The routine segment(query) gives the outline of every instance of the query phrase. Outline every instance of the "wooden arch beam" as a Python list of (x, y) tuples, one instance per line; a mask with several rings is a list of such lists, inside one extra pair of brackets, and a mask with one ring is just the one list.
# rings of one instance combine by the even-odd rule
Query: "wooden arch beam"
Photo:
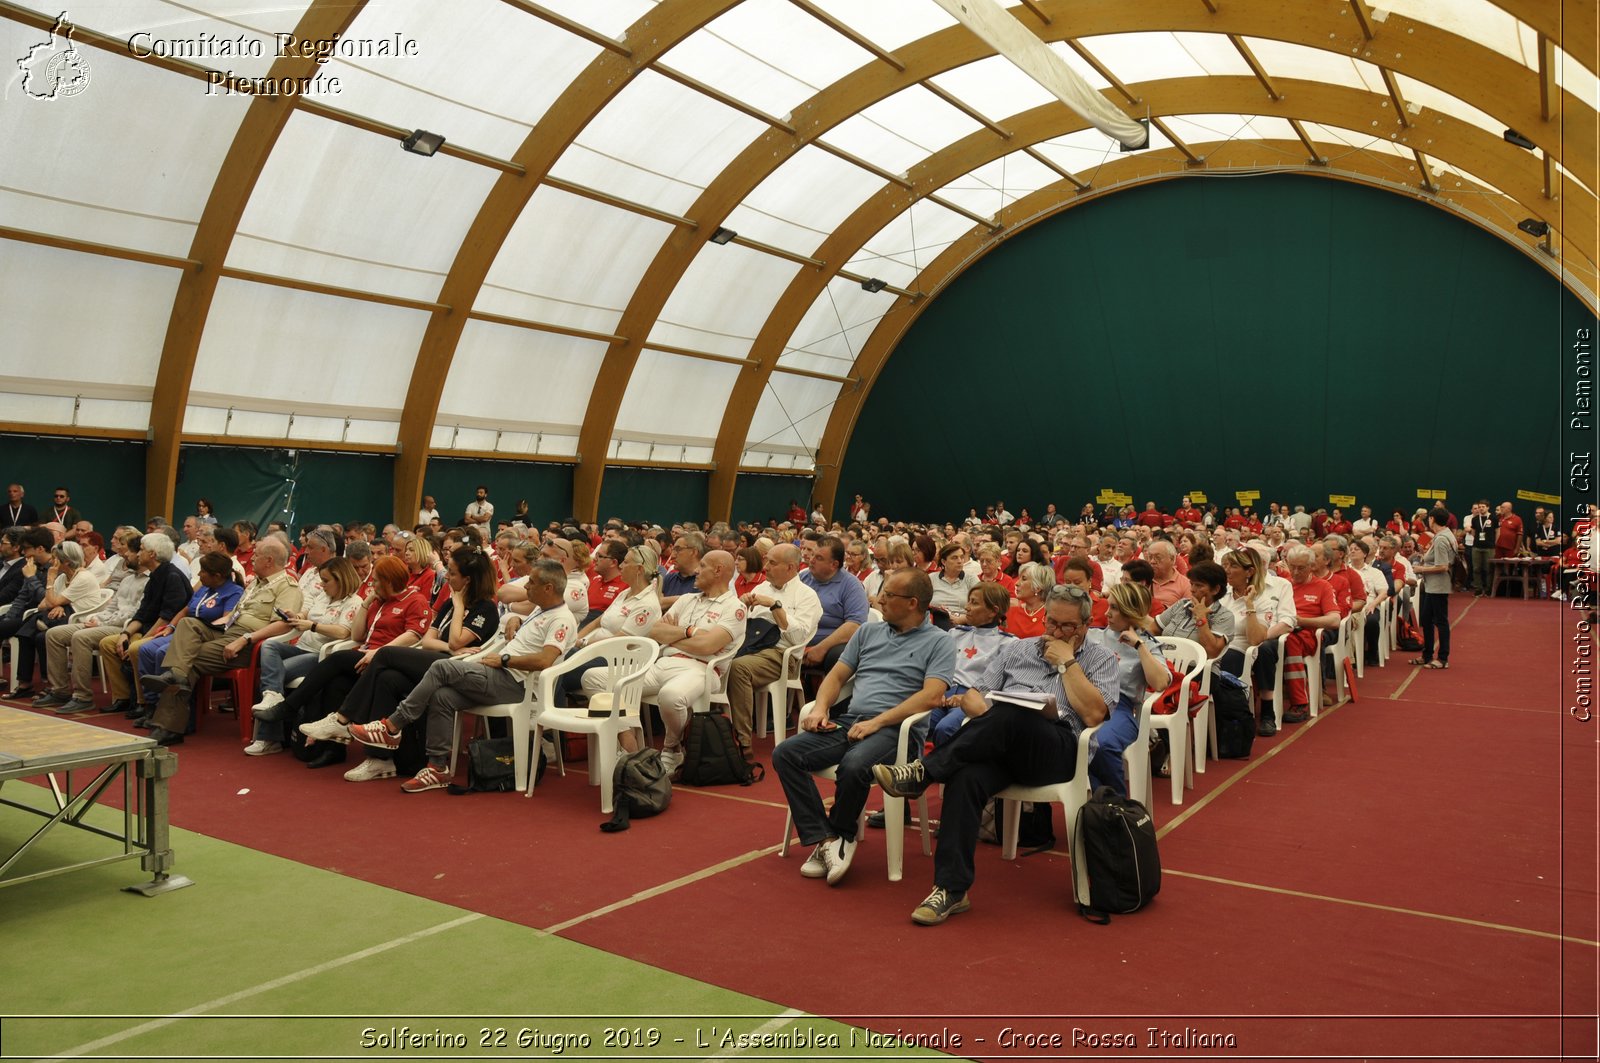
[[(832, 410), (819, 447), (818, 475), (813, 494), (818, 504), (830, 510), (839, 487), (840, 466), (855, 424), (883, 367), (910, 326), (956, 278), (1007, 239), (1066, 210), (1130, 187), (1194, 175), (1181, 153), (1166, 149), (1148, 154), (1128, 156), (1105, 165), (1106, 190), (1081, 194), (1069, 182), (1058, 182), (1019, 200), (1001, 213), (1008, 227), (999, 238), (977, 227), (953, 243), (922, 271), (918, 281), (929, 297), (915, 302), (900, 300), (879, 323), (854, 363), (849, 374), (861, 380), (861, 386), (841, 395)], [(1365, 158), (1348, 159), (1345, 171), (1310, 164), (1292, 172), (1368, 185), (1448, 211), (1527, 252), (1527, 240), (1457, 209), (1447, 199), (1393, 183), (1394, 174), (1385, 158), (1368, 154)], [(1218, 147), (1209, 160), (1214, 167), (1254, 168), (1299, 151), (1299, 140), (1282, 141), (1234, 141)], [(1335, 151), (1336, 145), (1320, 144), (1325, 151)]]
[[(971, 170), (1029, 146), (1087, 128), (1086, 123), (1053, 103), (1002, 119), (1012, 136), (1004, 141), (980, 130), (932, 155), (909, 173), (911, 189), (890, 183), (856, 209), (814, 254), (830, 267), (797, 273), (765, 322), (748, 356), (759, 368), (740, 374), (732, 390), (714, 450), (707, 508), (713, 519), (729, 519), (740, 458), (762, 393), (791, 336), (824, 288), (872, 236), (914, 203)], [(1270, 112), (1273, 116), (1356, 130), (1369, 128), (1372, 120), (1393, 120), (1385, 94), (1294, 79), (1278, 79), (1287, 100), (1275, 105), (1263, 99), (1259, 82), (1252, 75), (1171, 79), (1132, 86), (1155, 115)], [(1504, 141), (1468, 123), (1426, 110), (1398, 138), (1405, 145), (1426, 143), (1428, 154), (1528, 205), (1542, 195), (1543, 169), (1538, 158), (1524, 151), (1506, 152)], [(1562, 192), (1567, 252), (1579, 252), (1589, 263), (1590, 282), (1596, 254), (1596, 199), (1575, 182), (1567, 182)], [(1299, 166), (1302, 155), (1277, 158), (1277, 165)], [(1515, 217), (1504, 224), (1503, 234), (1512, 235)], [(1330, 144), (1322, 147), (1334, 156), (1343, 154)], [(1409, 164), (1393, 159), (1397, 172)], [(919, 278), (916, 289), (929, 290)], [(1393, 173), (1401, 181), (1407, 171)]]
[[(199, 265), (181, 274), (165, 335), (152, 397), (146, 465), (146, 512), (180, 517), (173, 510), (182, 430), (195, 366), (206, 322), (231, 244), (259, 177), (301, 97), (297, 96), (255, 96), (237, 130), (208, 196), (187, 257)], [(302, 40), (328, 39), (345, 32), (365, 5), (365, 0), (312, 0), (293, 32)], [(314, 76), (319, 69), (314, 58), (285, 57), (276, 59), (266, 77), (273, 79), (299, 79)]]
[[(875, 60), (824, 89), (792, 110), (792, 132), (771, 128), (734, 159), (685, 213), (699, 222), (704, 232), (674, 231), (656, 254), (614, 331), (630, 340), (607, 350), (598, 378), (609, 383), (593, 390), (578, 441), (580, 459), (574, 477), (574, 511), (591, 520), (597, 513), (608, 445), (642, 345), (671, 294), (705, 244), (705, 239), (758, 184), (807, 144), (852, 115), (910, 85), (994, 54), (961, 26), (941, 30), (895, 50), (906, 69), (897, 71)], [(1564, 132), (1539, 119), (1538, 73), (1477, 44), (1428, 24), (1391, 14), (1382, 30), (1408, 43), (1381, 56), (1383, 65), (1455, 96), (1519, 129), (1531, 127), (1530, 138), (1577, 173), (1594, 172), (1596, 156), (1595, 112), (1566, 92), (1563, 105), (1571, 118)], [(1053, 19), (1038, 30), (1045, 42), (1124, 32), (1164, 30), (1234, 34), (1282, 41), (1377, 62), (1376, 43), (1363, 37), (1345, 0), (1311, 0), (1287, 6), (1274, 0), (1236, 0), (1212, 12), (1190, 0), (1148, 0), (1132, 8), (1118, 0), (1056, 0), (1039, 6)], [(1263, 107), (1252, 104), (1247, 113), (1261, 113)]]
[[(706, 23), (737, 4), (740, 0), (667, 0), (636, 21), (626, 32), (630, 55), (604, 50), (564, 91), (529, 134), (510, 160), (523, 167), (523, 174), (502, 173), (484, 201), (456, 255), (437, 301), (447, 308), (432, 313), (414, 365), (399, 428), (394, 474), (395, 521), (406, 525), (419, 504), (434, 425), (443, 389), (470, 310), (499, 252), (521, 214), (557, 160), (593, 118), (647, 66)], [(678, 227), (673, 234), (679, 239), (688, 231)]]
[[(1561, 0), (1553, 3), (1549, 0), (1490, 0), (1493, 4), (1563, 47), (1572, 58), (1584, 65), (1591, 73), (1600, 72), (1596, 62), (1596, 51), (1600, 41), (1600, 20), (1596, 20), (1600, 7), (1595, 0)], [(1381, 24), (1377, 36), (1382, 37)]]

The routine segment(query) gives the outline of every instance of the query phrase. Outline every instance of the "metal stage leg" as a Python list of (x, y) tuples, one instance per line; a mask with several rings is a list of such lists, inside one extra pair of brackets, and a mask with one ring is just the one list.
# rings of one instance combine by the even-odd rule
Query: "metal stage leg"
[(141, 859), (142, 868), (153, 873), (153, 879), (146, 883), (123, 887), (124, 891), (150, 897), (192, 885), (192, 881), (185, 876), (168, 874), (173, 862), (173, 853), (169, 844), (168, 805), (168, 779), (177, 773), (177, 757), (163, 748), (151, 759), (138, 762), (138, 773), (142, 783), (141, 808), (147, 851)]

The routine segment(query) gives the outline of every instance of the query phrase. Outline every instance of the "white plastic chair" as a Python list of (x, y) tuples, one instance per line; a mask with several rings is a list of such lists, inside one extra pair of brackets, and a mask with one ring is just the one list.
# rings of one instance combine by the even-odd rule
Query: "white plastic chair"
[[(454, 721), (448, 774), (455, 776), (465, 716), (471, 715), (483, 718), (506, 718), (511, 721), (510, 730), (513, 739), (515, 782), (518, 789), (530, 789), (529, 730), (541, 689), (540, 684), (524, 682), (525, 696), (520, 702), (468, 707), (456, 713)], [(505, 640), (498, 634), (481, 648), (461, 659), (472, 661), (480, 660), (490, 654), (499, 654)], [(323, 653), (329, 652), (325, 646)]]
[[(601, 813), (612, 813), (614, 806), (613, 786), (619, 738), (623, 732), (641, 729), (641, 699), (644, 677), (656, 658), (660, 645), (643, 636), (624, 636), (605, 639), (578, 650), (557, 665), (538, 674), (537, 693), (524, 701), (536, 710), (531, 717), (535, 743), (542, 742), (545, 731), (587, 734), (589, 784), (601, 788)], [(587, 710), (558, 707), (553, 704), (555, 680), (597, 659), (605, 662), (606, 689), (591, 696)], [(524, 793), (531, 798), (536, 781), (530, 772)]]
[[(1333, 664), (1335, 705), (1348, 697), (1348, 686), (1344, 666), (1345, 660), (1351, 660), (1358, 655), (1353, 653), (1351, 640), (1353, 635), (1359, 638), (1359, 629), (1356, 623), (1356, 613), (1342, 618), (1335, 635), (1331, 650)], [(1320, 708), (1321, 697), (1312, 702), (1311, 712), (1314, 717)], [(1321, 657), (1319, 653), (1318, 664), (1320, 673)]]
[(1154, 692), (1147, 695), (1141, 703), (1137, 736), (1122, 752), (1128, 796), (1141, 802), (1154, 815), (1152, 774), (1150, 763), (1150, 744), (1152, 733), (1153, 706), (1161, 692)]
[[(899, 882), (903, 876), (905, 799), (884, 794), (884, 816), (887, 875), (890, 882)], [(920, 755), (920, 750), (913, 751), (910, 746), (913, 727), (930, 715), (924, 711), (907, 718), (899, 726), (895, 764), (904, 764)], [(921, 833), (923, 854), (931, 857), (932, 849), (926, 793), (916, 798), (917, 818)], [(787, 810), (784, 834), (779, 854), (782, 858), (787, 856), (794, 833), (792, 811)], [(857, 826), (855, 844), (863, 844), (867, 835), (865, 826), (867, 802), (863, 803)], [(837, 781), (837, 770), (834, 765), (813, 773), (814, 779)], [(802, 707), (802, 713), (810, 709), (812, 702)]]
[(1194, 766), (1190, 748), (1191, 744), (1189, 710), (1191, 681), (1198, 682), (1209, 663), (1202, 648), (1192, 640), (1168, 636), (1159, 636), (1166, 659), (1182, 674), (1178, 707), (1172, 714), (1152, 716), (1151, 725), (1153, 730), (1165, 730), (1168, 736), (1169, 768), (1173, 805), (1182, 804), (1184, 787), (1194, 788)]
[[(1008, 786), (995, 796), (1005, 800), (1002, 831), (1002, 858), (1009, 861), (1017, 857), (1021, 802), (1044, 802), (1061, 804), (1064, 810), (1067, 847), (1069, 854), (1072, 850), (1078, 811), (1087, 804), (1091, 793), (1088, 766), (1093, 736), (1099, 731), (1101, 724), (1083, 730), (1078, 739), (1073, 779), (1064, 782), (1034, 787), (1016, 785)], [(1087, 896), (1087, 878), (1085, 870), (1074, 867), (1074, 873), (1082, 878), (1080, 895)], [(1144, 760), (1150, 759), (1146, 748)]]
[[(1272, 704), (1273, 708), (1275, 729), (1281, 729), (1284, 709), (1284, 671), (1286, 644), (1289, 635), (1286, 633), (1275, 639), (1278, 651), (1274, 676)], [(1243, 679), (1246, 689), (1246, 696), (1253, 708), (1257, 692), (1254, 683), (1254, 667), (1259, 656), (1259, 646), (1252, 646), (1246, 650)]]
[(766, 737), (768, 730), (766, 711), (770, 708), (774, 746), (785, 738), (787, 717), (791, 703), (797, 693), (804, 702), (801, 675), (802, 659), (806, 646), (802, 644), (787, 648), (781, 657), (779, 677), (769, 684), (755, 690), (754, 716), (757, 736)]

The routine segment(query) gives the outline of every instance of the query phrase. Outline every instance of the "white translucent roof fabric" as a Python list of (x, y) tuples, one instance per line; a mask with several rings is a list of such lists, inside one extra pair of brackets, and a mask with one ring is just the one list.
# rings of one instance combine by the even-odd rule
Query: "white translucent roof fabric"
[[(615, 410), (604, 453), (621, 460), (710, 462), (719, 443), (754, 468), (810, 469), (832, 409), (886, 313), (921, 292), (924, 269), (1024, 198), (1067, 200), (1129, 159), (1103, 133), (1083, 128), (1027, 144), (999, 139), (1023, 115), (1061, 105), (1002, 56), (991, 55), (932, 0), (728, 0), (670, 40), (688, 0), (367, 0), (341, 35), (346, 42), (414, 41), (402, 54), (337, 53), (316, 68), (341, 85), (297, 107), (275, 133), (214, 269), (226, 269), (203, 316), (183, 432), (394, 446), (415, 365), (444, 366), (430, 448), (572, 458), (592, 412)], [(143, 430), (174, 306), (220, 175), (259, 145), (235, 144), (252, 102), (247, 94), (207, 94), (205, 69), (263, 78), (277, 63), (274, 38), (321, 14), (305, 0), (80, 0), (69, 11), (93, 79), (73, 99), (31, 100), (12, 69), (0, 107), (0, 316), (11, 344), (56, 352), (44, 374), (0, 373), (0, 394), (22, 422)], [(1352, 55), (1350, 10), (1329, 7), (1327, 34), (1273, 40), (1267, 0), (1225, 5), (1261, 10), (1261, 32), (1206, 33), (1203, 12), (1169, 32), (1130, 5), (1128, 30), (1064, 40), (1070, 5), (1042, 0), (1050, 26), (1020, 5), (1011, 11), (1111, 102), (1143, 118), (1094, 64), (1131, 89), (1179, 78), (1225, 78), (1233, 88), (1255, 77), (1241, 43), (1269, 78), (1315, 82), (1390, 106), (1381, 50)], [(1193, 113), (1158, 114), (1150, 151), (1183, 146), (1201, 156), (1247, 141), (1288, 169), (1308, 163), (1290, 114), (1331, 167), (1414, 187), (1422, 176), (1410, 145), (1387, 128), (1345, 128), (1346, 117), (1274, 105), (1263, 86), (1258, 103), (1231, 113), (1198, 98)], [(1525, 68), (1538, 107), (1539, 32), (1491, 0), (1384, 0), (1367, 6), (1381, 39), (1392, 19), (1426, 24), (1430, 48), (1461, 47), (1484, 64)], [(1507, 232), (1523, 216), (1560, 214), (1507, 196), (1481, 164), (1486, 138), (1470, 151), (1423, 147), (1451, 207)], [(1490, 112), (1481, 71), (1417, 75), (1430, 67), (1397, 63), (1393, 82), (1414, 111), (1445, 116), (1496, 142), (1512, 119)], [(1557, 48), (1549, 69), (1568, 122), (1594, 123), (1596, 73)], [(29, 0), (0, 10), (0, 53), (30, 56), (59, 8)], [(393, 133), (415, 128), (444, 134), (446, 149), (430, 158), (399, 151)], [(1596, 175), (1570, 157), (1551, 165), (1592, 211)], [(433, 313), (460, 316), (458, 335), (418, 363)], [(185, 59), (188, 76), (129, 55), (132, 40), (144, 51)], [(203, 40), (236, 42), (235, 55), (193, 54)], [(61, 316), (48, 296), (71, 289), (75, 312)], [(1579, 248), (1564, 247), (1568, 266), (1594, 270)], [(708, 242), (717, 227), (739, 234), (726, 245)], [(938, 70), (962, 49), (975, 60)], [(1061, 107), (1061, 130), (1082, 125)], [(923, 69), (894, 70), (914, 53)], [(862, 277), (891, 286), (864, 292)]]

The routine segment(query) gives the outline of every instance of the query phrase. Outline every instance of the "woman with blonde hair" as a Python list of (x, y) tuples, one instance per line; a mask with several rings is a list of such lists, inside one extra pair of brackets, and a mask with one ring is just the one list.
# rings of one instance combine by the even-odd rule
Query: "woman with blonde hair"
[(1089, 631), (1087, 641), (1097, 643), (1118, 657), (1119, 700), (1097, 733), (1098, 751), (1089, 765), (1094, 785), (1108, 785), (1126, 793), (1126, 775), (1122, 753), (1137, 737), (1143, 700), (1151, 690), (1165, 689), (1171, 679), (1158, 641), (1144, 629), (1151, 600), (1149, 589), (1138, 583), (1129, 581), (1113, 585), (1107, 592), (1107, 627)]
[(1027, 562), (1019, 568), (1012, 591), (1012, 600), (1004, 625), (1007, 632), (1019, 638), (1037, 637), (1044, 634), (1045, 595), (1056, 582), (1053, 569), (1047, 564), (1039, 562)]
[(407, 574), (407, 583), (415, 588), (427, 599), (431, 600), (436, 586), (436, 558), (431, 544), (426, 538), (414, 535), (404, 540), (402, 548), (398, 552), (398, 557), (404, 564)]

